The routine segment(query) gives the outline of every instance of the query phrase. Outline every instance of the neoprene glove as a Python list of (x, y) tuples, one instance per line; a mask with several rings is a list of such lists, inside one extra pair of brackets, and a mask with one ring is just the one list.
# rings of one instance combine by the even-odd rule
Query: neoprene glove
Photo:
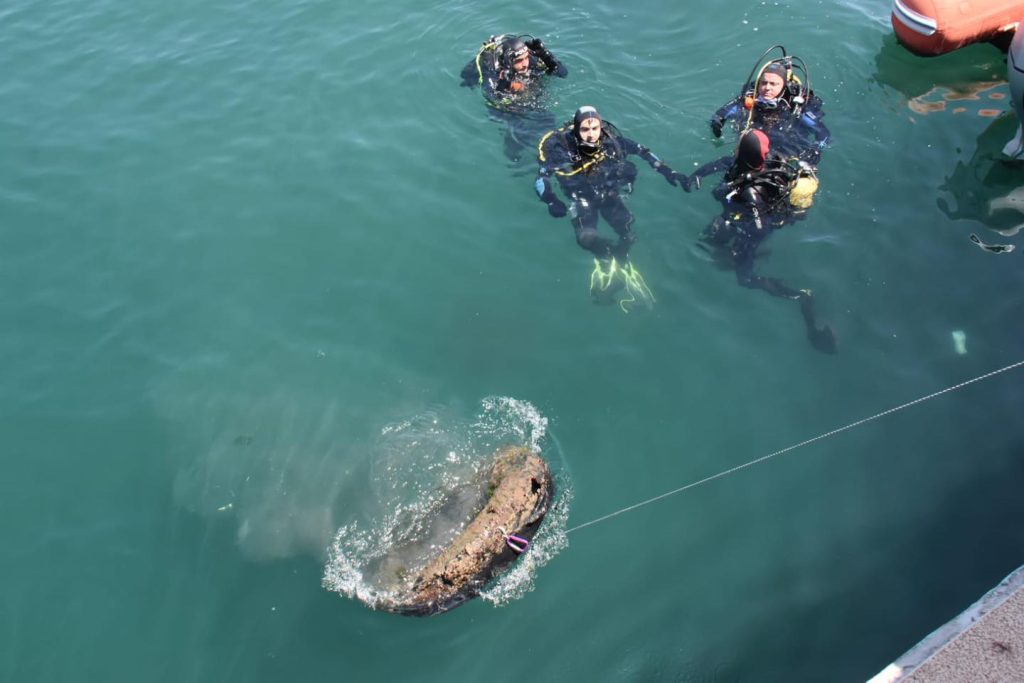
[(567, 208), (565, 204), (557, 198), (547, 202), (548, 211), (551, 216), (557, 218), (564, 217), (567, 213)]
[(688, 193), (693, 191), (695, 189), (700, 189), (700, 177), (695, 174), (687, 176), (681, 176), (681, 184), (684, 191)]
[(663, 176), (670, 185), (677, 186), (681, 176), (666, 165), (661, 165), (656, 171)]
[(719, 138), (722, 136), (722, 131), (725, 120), (723, 117), (715, 115), (711, 120), (710, 125), (714, 137)]
[(541, 39), (536, 37), (524, 43), (533, 50), (540, 50), (543, 46)]

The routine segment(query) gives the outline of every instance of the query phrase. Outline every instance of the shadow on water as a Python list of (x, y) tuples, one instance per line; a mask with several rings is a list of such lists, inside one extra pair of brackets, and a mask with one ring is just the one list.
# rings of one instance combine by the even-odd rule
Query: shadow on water
[(1011, 237), (1024, 227), (1024, 192), (1018, 192), (1024, 161), (1008, 159), (1001, 151), (1014, 136), (1018, 120), (1011, 110), (1006, 82), (1006, 47), (992, 44), (972, 45), (942, 56), (926, 58), (915, 56), (900, 45), (893, 35), (886, 35), (876, 58), (876, 82), (895, 90), (908, 99), (907, 105), (913, 116), (952, 115), (979, 116), (994, 119), (979, 136), (968, 161), (958, 161), (938, 189), (946, 195), (936, 199), (937, 207), (952, 220), (976, 221), (985, 225), (994, 237)]
[(937, 199), (938, 208), (952, 220), (978, 220), (994, 230), (1006, 230), (1024, 220), (1024, 197), (1016, 201), (1014, 192), (1021, 184), (1024, 161), (1008, 159), (1002, 152), (1003, 146), (1015, 135), (1016, 117), (1008, 115), (993, 122), (977, 139), (977, 143), (969, 161), (958, 161), (939, 189), (949, 195), (949, 200), (943, 197)]
[(875, 58), (875, 82), (898, 91), (909, 99), (922, 97), (937, 87), (944, 87), (956, 92), (970, 85), (988, 81), (1006, 81), (1006, 53), (991, 44), (978, 44), (969, 46), (945, 55), (934, 57), (919, 57), (911, 53), (898, 43), (894, 35), (888, 34), (883, 38), (881, 47)]
[[(750, 624), (746, 633), (737, 636), (735, 647), (742, 654), (727, 664), (717, 663), (718, 680), (866, 680), (913, 646), (929, 632), (955, 617), (1016, 568), (1021, 561), (1019, 550), (1024, 544), (1024, 527), (1007, 523), (1024, 515), (1024, 502), (1015, 483), (1024, 478), (1024, 460), (1002, 457), (1007, 452), (1024, 452), (1024, 440), (978, 447), (970, 456), (978, 463), (1003, 461), (1000, 467), (980, 468), (976, 475), (950, 490), (913, 521), (893, 519), (891, 525), (876, 536), (871, 557), (845, 557), (842, 562), (865, 563), (857, 579), (839, 585), (823, 600), (793, 601), (784, 615), (773, 614)], [(796, 586), (802, 577), (795, 572), (777, 575), (774, 586)], [(843, 616), (823, 620), (821, 602), (831, 605)], [(976, 557), (986, 556), (986, 574), (980, 577)], [(879, 603), (878, 595), (900, 596), (897, 602)], [(860, 634), (852, 643), (849, 639), (852, 633)], [(712, 670), (710, 662), (700, 670)]]

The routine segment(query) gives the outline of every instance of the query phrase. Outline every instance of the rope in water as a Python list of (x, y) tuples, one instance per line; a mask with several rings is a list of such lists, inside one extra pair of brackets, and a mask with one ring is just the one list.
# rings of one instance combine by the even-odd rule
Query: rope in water
[(612, 518), (682, 492), (724, 477), (788, 452), (854, 428), (888, 415), (992, 377), (1024, 365), (1024, 359), (1012, 364), (919, 398), (806, 440), (772, 453), (736, 466), (667, 492), (570, 528), (566, 530), (567, 534)]

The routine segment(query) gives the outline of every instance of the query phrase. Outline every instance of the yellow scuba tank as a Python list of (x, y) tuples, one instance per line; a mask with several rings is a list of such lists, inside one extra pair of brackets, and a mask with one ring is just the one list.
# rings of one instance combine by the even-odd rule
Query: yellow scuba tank
[(806, 211), (813, 203), (814, 196), (819, 186), (819, 181), (816, 175), (814, 168), (804, 161), (800, 161), (796, 176), (790, 186), (789, 196), (789, 202), (793, 209), (798, 212)]

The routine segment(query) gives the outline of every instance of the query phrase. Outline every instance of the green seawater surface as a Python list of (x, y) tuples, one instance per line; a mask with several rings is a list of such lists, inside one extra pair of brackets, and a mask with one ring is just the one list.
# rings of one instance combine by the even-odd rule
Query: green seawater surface
[[(1024, 221), (1015, 209), (988, 210), (1021, 183), (1022, 169), (997, 158), (1015, 130), (1002, 52), (982, 44), (933, 60), (910, 56), (892, 37), (888, 1), (673, 3), (323, 2), (10, 1), (0, 8), (0, 454), (0, 682), (275, 681), (854, 681), (867, 679), (1024, 562), (1024, 369), (1004, 372), (577, 531), (530, 577), (531, 590), (497, 604), (480, 599), (442, 616), (416, 620), (378, 612), (322, 586), (331, 541), (353, 519), (365, 524), (416, 469), (391, 442), (382, 467), (381, 442), (400, 425), (438, 420), (437, 446), (461, 441), (487, 401), (508, 397), (548, 421), (539, 444), (571, 497), (563, 527), (570, 528), (1023, 359), (1021, 252), (989, 255), (967, 239), (1019, 244), (992, 231)], [(736, 90), (761, 51), (778, 42), (807, 61), (835, 140), (821, 163), (822, 185), (807, 219), (769, 238), (759, 269), (816, 292), (819, 313), (840, 337), (834, 357), (810, 348), (795, 304), (742, 288), (695, 243), (718, 206), (708, 191), (686, 195), (644, 166), (630, 201), (640, 239), (631, 254), (658, 299), (652, 311), (621, 312), (588, 299), (589, 256), (535, 198), (531, 164), (510, 162), (479, 93), (458, 86), (458, 73), (488, 34), (539, 34), (570, 69), (570, 78), (551, 83), (549, 106), (562, 121), (586, 103), (682, 172), (731, 150), (710, 136), (706, 120)], [(967, 353), (957, 353), (953, 331), (963, 331)]]

